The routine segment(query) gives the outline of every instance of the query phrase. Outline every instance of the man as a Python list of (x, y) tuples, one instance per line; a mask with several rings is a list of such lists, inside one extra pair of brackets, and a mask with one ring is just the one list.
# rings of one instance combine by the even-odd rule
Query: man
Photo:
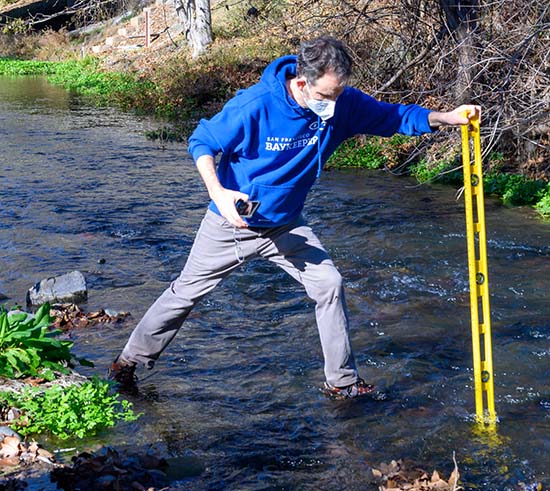
[[(256, 257), (268, 259), (282, 268), (303, 285), (307, 293), (316, 303), (315, 313), (325, 362), (326, 392), (336, 398), (351, 398), (370, 393), (374, 388), (359, 377), (348, 335), (348, 319), (341, 277), (327, 252), (301, 215), (306, 197), (328, 158), (343, 141), (357, 134), (388, 136), (398, 133), (416, 135), (431, 132), (442, 125), (463, 125), (480, 109), (476, 106), (462, 106), (450, 112), (434, 112), (416, 105), (399, 105), (380, 102), (358, 90), (346, 85), (351, 75), (352, 61), (343, 44), (332, 38), (322, 37), (301, 44), (298, 56), (286, 56), (276, 60), (267, 67), (258, 84), (237, 93), (212, 120), (202, 120), (190, 138), (189, 148), (212, 201), (196, 237), (186, 264), (181, 274), (150, 308), (133, 332), (123, 351), (111, 366), (111, 377), (123, 384), (133, 383), (136, 364), (143, 364), (150, 368), (175, 335), (196, 303), (242, 263)], [(260, 205), (250, 217), (244, 219), (237, 208), (250, 212), (252, 201)], [(215, 157), (222, 153), (216, 168)]]

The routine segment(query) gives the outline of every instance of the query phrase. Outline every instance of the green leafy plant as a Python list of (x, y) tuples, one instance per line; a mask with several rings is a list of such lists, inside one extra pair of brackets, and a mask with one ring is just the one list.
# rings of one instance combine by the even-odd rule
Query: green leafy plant
[(377, 139), (370, 139), (364, 143), (358, 138), (348, 140), (341, 145), (330, 159), (327, 165), (330, 167), (342, 168), (347, 167), (355, 167), (371, 169), (377, 169), (383, 167), (387, 160), (383, 153), (383, 147)]
[(379, 169), (385, 167), (392, 168), (400, 164), (403, 159), (409, 152), (410, 146), (414, 144), (415, 138), (397, 134), (389, 138), (372, 136), (361, 136), (350, 139), (341, 144), (337, 150), (332, 156), (327, 163), (327, 167), (338, 168), (345, 168), (350, 167), (372, 169)]
[(538, 201), (543, 198), (547, 185), (544, 181), (529, 179), (522, 175), (514, 174), (499, 174), (490, 173), (484, 180), (484, 189), (486, 193), (499, 195), (504, 203), (512, 205), (534, 204)]
[(550, 184), (548, 184), (546, 192), (540, 200), (536, 203), (535, 208), (540, 215), (545, 219), (550, 219)]
[(135, 421), (140, 415), (133, 412), (132, 403), (126, 400), (119, 400), (119, 395), (112, 392), (110, 383), (95, 377), (81, 385), (73, 385), (66, 387), (56, 385), (45, 390), (39, 387), (27, 387), (19, 394), (12, 392), (0, 392), (0, 399), (5, 407), (15, 407), (21, 411), (21, 416), (10, 424), (15, 430), (24, 435), (48, 432), (62, 439), (74, 437), (82, 438), (95, 435), (102, 430), (114, 426), (117, 421)]
[[(40, 307), (34, 316), (28, 313), (20, 311), (13, 311), (9, 312), (0, 306), (0, 376), (15, 378), (40, 375), (48, 379), (54, 379), (54, 371), (67, 372), (67, 367), (74, 358), (70, 351), (73, 345), (72, 341), (56, 339), (56, 336), (62, 331), (48, 328), (54, 323), (49, 314), (50, 306), (46, 303)], [(90, 364), (84, 360), (77, 360), (84, 364)]]
[[(454, 161), (448, 160), (440, 160), (431, 164), (423, 159), (410, 167), (411, 174), (416, 178), (418, 182), (423, 183), (430, 182), (443, 177), (445, 173), (453, 169)], [(449, 180), (452, 178), (448, 177), (446, 178)]]
[(30, 28), (28, 24), (22, 19), (15, 19), (6, 23), (1, 30), (1, 34), (24, 34), (29, 32)]

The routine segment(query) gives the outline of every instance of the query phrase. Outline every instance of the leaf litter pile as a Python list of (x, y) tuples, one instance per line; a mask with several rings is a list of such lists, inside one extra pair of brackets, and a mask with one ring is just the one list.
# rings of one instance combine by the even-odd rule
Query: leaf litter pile
[(50, 464), (54, 462), (53, 455), (49, 452), (42, 448), (35, 441), (28, 443), (23, 441), (17, 436), (4, 436), (0, 446), (0, 468), (11, 466), (15, 466), (21, 464), (31, 464), (39, 462)]
[(393, 460), (388, 464), (383, 463), (377, 468), (371, 468), (373, 479), (379, 484), (379, 491), (458, 491), (464, 489), (458, 485), (459, 474), (457, 465), (455, 460), (455, 467), (447, 481), (442, 478), (438, 472), (434, 470), (431, 474), (417, 468), (408, 470), (405, 466), (402, 460), (397, 461)]
[(50, 315), (55, 318), (53, 326), (64, 331), (70, 330), (76, 328), (82, 328), (99, 323), (108, 323), (119, 322), (130, 314), (126, 312), (114, 313), (108, 310), (103, 309), (94, 312), (84, 313), (75, 303), (66, 303), (64, 304), (55, 304), (51, 306)]

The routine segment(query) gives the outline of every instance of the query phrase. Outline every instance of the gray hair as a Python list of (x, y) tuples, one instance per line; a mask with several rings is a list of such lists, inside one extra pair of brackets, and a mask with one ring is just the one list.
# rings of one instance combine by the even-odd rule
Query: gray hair
[(327, 36), (323, 36), (312, 40), (302, 42), (297, 56), (297, 76), (303, 76), (313, 84), (326, 73), (330, 71), (334, 73), (339, 80), (343, 83), (347, 82), (351, 76), (352, 72), (352, 60), (344, 44), (338, 40)]

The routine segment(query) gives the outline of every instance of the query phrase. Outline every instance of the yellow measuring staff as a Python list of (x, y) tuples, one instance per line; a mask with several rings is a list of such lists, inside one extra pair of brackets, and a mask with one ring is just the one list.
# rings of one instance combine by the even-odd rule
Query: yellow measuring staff
[[(496, 414), (494, 406), (494, 392), (490, 312), (487, 264), (486, 235), (481, 150), (479, 114), (470, 120), (470, 125), (462, 125), (462, 152), (467, 239), (470, 292), (474, 379), (475, 393), (476, 416), (479, 423), (493, 426), (496, 422)], [(471, 157), (473, 146), (473, 163)]]

